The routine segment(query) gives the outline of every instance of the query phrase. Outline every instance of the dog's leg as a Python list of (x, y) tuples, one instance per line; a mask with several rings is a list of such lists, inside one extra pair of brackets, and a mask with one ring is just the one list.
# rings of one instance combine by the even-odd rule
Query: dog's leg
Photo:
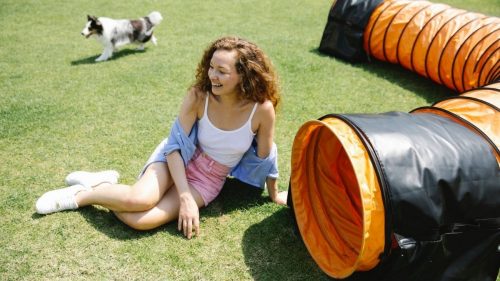
[(144, 49), (144, 44), (140, 44), (136, 49), (136, 50), (141, 51), (145, 50)]
[(155, 36), (153, 35), (152, 34), (151, 41), (156, 47), (157, 45), (157, 40)]
[(96, 62), (105, 61), (109, 59), (112, 56), (113, 52), (113, 48), (115, 48), (111, 45), (106, 45), (104, 49), (102, 54), (95, 60)]

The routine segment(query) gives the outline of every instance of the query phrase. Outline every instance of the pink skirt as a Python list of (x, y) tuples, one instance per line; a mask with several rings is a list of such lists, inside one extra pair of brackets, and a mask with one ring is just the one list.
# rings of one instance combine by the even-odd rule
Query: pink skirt
[(223, 186), (227, 176), (230, 172), (230, 168), (217, 162), (198, 148), (197, 148), (192, 158), (186, 168), (186, 175), (188, 183), (192, 187), (200, 194), (206, 206), (216, 198), (220, 192)]

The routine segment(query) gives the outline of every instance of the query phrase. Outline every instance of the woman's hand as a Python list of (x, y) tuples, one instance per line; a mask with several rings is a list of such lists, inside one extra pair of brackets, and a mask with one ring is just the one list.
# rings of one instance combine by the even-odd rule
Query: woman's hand
[(180, 196), (180, 205), (178, 223), (178, 230), (183, 232), (184, 236), (185, 236), (189, 239), (191, 239), (193, 231), (194, 230), (196, 236), (199, 236), (199, 210), (196, 202), (191, 194), (185, 193)]
[(273, 200), (274, 202), (280, 205), (286, 205), (287, 203), (287, 201), (288, 191), (280, 191)]
[(272, 201), (280, 205), (286, 205), (287, 201), (288, 191), (279, 191), (278, 188), (277, 184), (277, 180), (272, 178), (267, 178), (266, 180), (266, 184), (268, 191), (270, 197)]

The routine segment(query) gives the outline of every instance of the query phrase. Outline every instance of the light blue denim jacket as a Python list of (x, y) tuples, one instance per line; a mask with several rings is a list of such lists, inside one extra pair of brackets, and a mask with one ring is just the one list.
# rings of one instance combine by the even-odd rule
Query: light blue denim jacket
[[(251, 146), (245, 153), (240, 161), (231, 171), (229, 175), (241, 181), (256, 187), (264, 188), (266, 179), (267, 177), (275, 179), (279, 177), (278, 168), (278, 156), (276, 144), (274, 142), (269, 156), (263, 159), (257, 156), (257, 144), (254, 138)], [(189, 135), (186, 135), (182, 127), (178, 118), (177, 117), (169, 135), (164, 155), (166, 156), (174, 151), (179, 150), (185, 165), (187, 165), (189, 161), (193, 156), (197, 146), (197, 121), (194, 125)]]

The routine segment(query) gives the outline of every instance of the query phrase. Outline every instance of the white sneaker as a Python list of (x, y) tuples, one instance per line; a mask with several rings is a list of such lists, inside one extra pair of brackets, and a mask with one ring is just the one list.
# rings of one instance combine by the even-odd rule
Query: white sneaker
[(85, 190), (89, 190), (90, 188), (80, 185), (74, 185), (68, 187), (50, 191), (45, 193), (37, 200), (36, 205), (36, 212), (39, 214), (48, 214), (65, 210), (70, 210), (78, 208), (75, 198), (76, 193)]
[(93, 187), (98, 185), (102, 183), (106, 183), (115, 184), (117, 183), (120, 176), (118, 172), (114, 170), (105, 170), (107, 171), (95, 172), (78, 171), (68, 174), (65, 180), (67, 185), (78, 185), (76, 184), (82, 185), (86, 187)]

